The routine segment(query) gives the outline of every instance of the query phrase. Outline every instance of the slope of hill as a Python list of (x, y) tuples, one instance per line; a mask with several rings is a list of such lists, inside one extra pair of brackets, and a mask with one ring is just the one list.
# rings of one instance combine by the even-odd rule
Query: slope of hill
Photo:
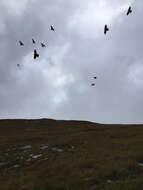
[(143, 125), (106, 125), (83, 121), (62, 121), (46, 119), (41, 119), (39, 120), (0, 120), (0, 190), (89, 190), (99, 189), (106, 190), (112, 189), (121, 190), (130, 190), (143, 189)]

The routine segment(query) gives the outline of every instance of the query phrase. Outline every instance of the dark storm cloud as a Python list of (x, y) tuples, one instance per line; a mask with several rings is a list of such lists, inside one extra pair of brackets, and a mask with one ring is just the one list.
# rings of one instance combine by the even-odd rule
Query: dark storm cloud
[[(118, 123), (131, 122), (143, 122), (141, 114), (143, 110), (141, 95), (143, 91), (143, 80), (142, 76), (143, 72), (142, 61), (143, 61), (142, 52), (142, 32), (143, 28), (140, 21), (142, 16), (143, 3), (140, 1), (124, 1), (116, 2), (112, 0), (108, 1), (103, 0), (95, 2), (93, 1), (65, 1), (48, 1), (44, 0), (40, 1), (27, 1), (22, 5), (19, 3), (16, 8), (14, 5), (18, 0), (13, 0), (13, 4), (3, 3), (1, 5), (0, 37), (1, 41), (0, 48), (2, 55), (0, 58), (0, 113), (1, 117), (30, 117), (50, 117), (60, 119), (75, 119), (90, 120), (100, 122), (114, 122)], [(33, 46), (31, 42), (32, 37), (36, 40), (36, 47), (40, 55), (39, 60), (33, 61)], [(103, 33), (103, 25), (109, 23), (110, 31), (106, 37)], [(128, 18), (126, 15), (126, 9), (132, 4), (133, 13)], [(92, 76), (98, 76), (94, 87), (90, 86), (93, 81)], [(17, 44), (19, 39), (25, 43), (25, 47), (21, 47)], [(44, 42), (47, 46), (44, 50), (39, 46), (40, 42)], [(54, 25), (56, 32), (50, 32), (50, 25)], [(18, 62), (22, 67), (16, 68)]]

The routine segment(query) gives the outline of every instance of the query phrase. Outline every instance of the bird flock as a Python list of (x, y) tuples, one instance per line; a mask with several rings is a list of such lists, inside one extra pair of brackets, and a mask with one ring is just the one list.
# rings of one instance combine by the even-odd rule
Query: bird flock
[[(39, 55), (36, 49), (34, 49), (33, 59), (35, 59), (39, 57)], [(107, 23), (104, 27), (104, 32), (105, 36), (106, 34), (109, 30), (109, 26), (108, 28)], [(129, 7), (126, 14), (128, 16), (131, 12), (132, 14), (132, 9), (130, 5)], [(23, 42), (19, 40), (19, 42), (20, 46), (24, 46), (24, 43)], [(44, 43), (40, 42), (41, 46), (42, 47), (46, 47), (46, 45)], [(50, 28), (51, 31), (55, 31), (54, 27), (51, 25)], [(37, 42), (33, 39), (32, 38), (32, 43), (34, 44)], [(90, 84), (92, 85), (90, 86), (95, 86), (95, 82)], [(94, 78), (93, 76), (93, 79), (97, 79), (96, 75)], [(18, 67), (20, 67), (20, 64), (17, 64)]]
[[(105, 25), (104, 28), (104, 34), (108, 33), (106, 32), (109, 31), (109, 29), (107, 25)], [(132, 10), (130, 5), (129, 7), (126, 14), (128, 16), (131, 12), (132, 14)]]
[[(105, 36), (106, 34), (109, 30), (108, 26), (106, 24), (104, 27), (104, 32)], [(132, 9), (130, 5), (129, 7), (126, 14), (128, 16), (131, 12), (132, 14)], [(91, 86), (95, 86), (95, 83), (91, 83)], [(92, 78), (97, 79), (97, 77), (94, 77)]]
[[(34, 50), (33, 59), (35, 59), (39, 57), (39, 54), (35, 48)], [(19, 44), (20, 46), (24, 46), (24, 43), (20, 40), (19, 39)], [(46, 47), (46, 45), (44, 43), (40, 42), (41, 46), (42, 47)], [(54, 27), (51, 25), (50, 28), (51, 31), (55, 31)], [(32, 37), (32, 43), (35, 44), (36, 44), (36, 42)], [(21, 64), (17, 64), (18, 68), (20, 65)]]

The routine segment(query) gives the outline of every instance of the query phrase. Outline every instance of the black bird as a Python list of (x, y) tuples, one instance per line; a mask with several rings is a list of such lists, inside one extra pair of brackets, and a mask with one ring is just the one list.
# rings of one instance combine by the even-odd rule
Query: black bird
[(32, 58), (37, 59), (35, 58), (40, 56), (39, 55), (36, 50), (35, 48), (34, 51), (34, 57)]
[(108, 30), (109, 32), (109, 29), (106, 24), (104, 27), (104, 33), (105, 35)]
[(131, 7), (129, 7), (127, 12), (127, 16), (131, 13), (132, 13)]
[(55, 31), (54, 27), (51, 25), (50, 28), (52, 31)]
[(42, 47), (46, 47), (46, 45), (42, 43), (41, 44)]
[(24, 43), (21, 41), (19, 41), (20, 46), (24, 46)]
[(95, 83), (92, 83), (91, 86), (95, 86)]
[(20, 67), (20, 64), (17, 64), (17, 67)]
[(94, 77), (92, 78), (97, 79), (97, 77)]
[(32, 39), (32, 43), (35, 44), (36, 43), (34, 39)]

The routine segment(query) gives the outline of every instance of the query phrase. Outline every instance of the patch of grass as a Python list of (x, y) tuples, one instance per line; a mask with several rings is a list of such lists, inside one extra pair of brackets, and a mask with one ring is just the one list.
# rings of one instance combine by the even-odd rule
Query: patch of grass
[[(143, 168), (137, 164), (143, 161), (143, 151), (142, 147), (143, 141), (143, 125), (107, 125), (78, 121), (59, 121), (42, 119), (44, 120), (4, 120), (0, 121), (0, 164), (6, 161), (7, 165), (0, 165), (0, 190), (85, 190), (89, 189), (106, 190), (110, 189), (123, 190), (130, 189), (128, 190), (141, 189), (143, 178)], [(25, 151), (20, 148), (27, 145), (31, 145), (32, 149)], [(29, 154), (37, 155), (42, 154), (38, 159), (32, 159)], [(53, 147), (64, 150), (61, 152), (52, 151)], [(40, 149), (40, 147), (48, 144), (48, 148), (43, 150)], [(17, 168), (13, 166), (18, 164), (21, 166)], [(27, 161), (30, 157), (31, 161)]]
[(108, 186), (107, 186), (103, 189), (108, 190), (116, 190), (114, 189), (119, 190), (142, 190), (143, 188), (143, 183), (142, 179), (138, 180), (131, 180), (133, 181), (129, 180), (121, 181), (114, 184), (112, 184)]

